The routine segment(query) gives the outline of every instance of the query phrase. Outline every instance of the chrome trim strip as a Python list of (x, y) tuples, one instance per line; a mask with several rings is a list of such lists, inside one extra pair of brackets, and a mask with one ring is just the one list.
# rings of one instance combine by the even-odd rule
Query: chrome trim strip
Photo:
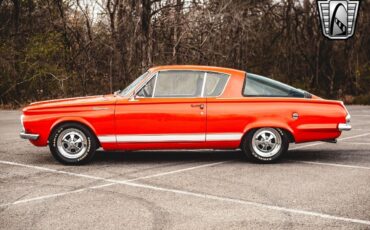
[(102, 136), (98, 136), (98, 138), (101, 144), (102, 143), (113, 143), (117, 142), (116, 135), (106, 135)]
[(114, 142), (123, 143), (130, 143), (137, 142), (135, 143), (152, 142), (192, 142), (215, 141), (240, 141), (242, 137), (243, 133), (213, 133), (211, 134), (151, 134), (117, 135), (110, 135), (98, 136), (99, 141), (102, 143), (116, 143)]
[(205, 141), (205, 134), (172, 134), (167, 135), (117, 135), (117, 142), (194, 142)]
[(107, 107), (92, 107), (92, 110), (96, 111), (105, 110), (109, 110), (109, 108)]
[(213, 133), (211, 134), (207, 134), (206, 137), (206, 141), (238, 141), (242, 139), (243, 133)]
[(21, 138), (24, 139), (33, 140), (37, 140), (39, 136), (39, 134), (31, 134), (23, 132), (21, 132), (20, 135)]
[[(156, 88), (156, 87), (158, 79), (158, 71), (155, 76), (154, 75), (155, 79), (154, 85), (153, 88), (152, 97), (153, 99), (155, 94)], [(143, 89), (149, 81), (142, 87)]]
[(205, 88), (206, 84), (207, 76), (207, 72), (204, 72), (204, 77), (202, 85), (201, 96), (202, 97), (204, 97)]
[(347, 131), (351, 130), (351, 125), (347, 123), (339, 123), (338, 126), (338, 130), (341, 131)]

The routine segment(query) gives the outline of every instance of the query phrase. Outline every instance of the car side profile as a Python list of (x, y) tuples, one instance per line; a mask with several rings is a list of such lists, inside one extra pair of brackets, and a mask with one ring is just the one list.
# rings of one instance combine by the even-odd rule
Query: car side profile
[(234, 69), (204, 66), (162, 66), (151, 68), (123, 90), (110, 95), (93, 96), (35, 102), (24, 108), (21, 117), (23, 128), (20, 136), (31, 141), (36, 146), (48, 146), (55, 159), (64, 164), (84, 164), (92, 159), (96, 150), (100, 147), (107, 151), (128, 150), (166, 149), (240, 149), (250, 158), (258, 162), (274, 162), (281, 158), (287, 151), (290, 143), (298, 143), (316, 141), (327, 141), (334, 142), (340, 136), (342, 131), (351, 129), (349, 113), (341, 101), (326, 100), (304, 91), (265, 77)]

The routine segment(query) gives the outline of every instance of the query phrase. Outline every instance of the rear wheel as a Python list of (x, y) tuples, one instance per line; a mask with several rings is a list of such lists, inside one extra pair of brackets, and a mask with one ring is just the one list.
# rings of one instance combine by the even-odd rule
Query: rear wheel
[(95, 151), (97, 147), (97, 143), (96, 139), (94, 135), (89, 129), (82, 125), (75, 123), (67, 123), (58, 127), (54, 130), (50, 136), (49, 141), (49, 147), (52, 154), (55, 159), (64, 164), (83, 164), (88, 162), (94, 157)]
[(243, 151), (247, 157), (261, 163), (270, 163), (275, 162), (281, 158), (287, 151), (289, 146), (289, 142), (288, 137), (282, 130), (273, 128), (269, 128), (265, 127), (267, 128), (262, 128), (256, 129), (248, 133), (243, 140), (242, 147)]

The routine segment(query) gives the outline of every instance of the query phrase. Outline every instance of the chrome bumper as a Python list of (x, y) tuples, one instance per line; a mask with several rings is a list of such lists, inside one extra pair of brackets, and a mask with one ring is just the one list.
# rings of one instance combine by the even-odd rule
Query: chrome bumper
[(338, 130), (341, 131), (347, 131), (351, 130), (351, 125), (348, 123), (339, 123), (338, 126)]
[(20, 134), (20, 137), (23, 139), (33, 140), (37, 140), (39, 136), (39, 134), (33, 134), (25, 133), (23, 130)]

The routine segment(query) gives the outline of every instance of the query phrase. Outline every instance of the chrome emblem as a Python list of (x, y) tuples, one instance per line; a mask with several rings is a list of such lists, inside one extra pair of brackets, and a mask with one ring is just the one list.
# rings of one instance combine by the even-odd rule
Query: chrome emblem
[(317, 0), (318, 9), (321, 21), (322, 31), (325, 37), (335, 40), (338, 39), (346, 39), (350, 38), (354, 34), (360, 0)]

